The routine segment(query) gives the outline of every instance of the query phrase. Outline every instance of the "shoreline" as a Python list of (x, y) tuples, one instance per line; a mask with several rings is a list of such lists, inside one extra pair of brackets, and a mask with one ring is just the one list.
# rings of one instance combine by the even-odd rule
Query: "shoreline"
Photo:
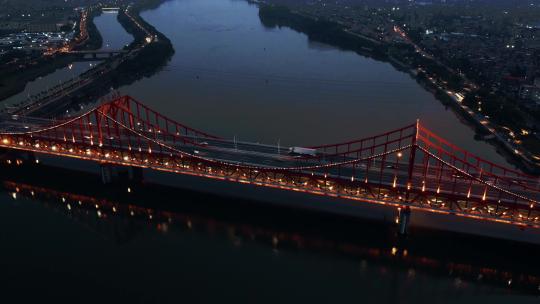
[(130, 8), (122, 8), (118, 14), (118, 21), (123, 28), (135, 38), (129, 46), (123, 48), (126, 52), (107, 59), (92, 69), (82, 74), (76, 85), (68, 92), (60, 96), (54, 95), (50, 98), (44, 98), (30, 104), (25, 105), (18, 110), (17, 114), (28, 114), (48, 117), (49, 116), (55, 117), (72, 109), (78, 112), (86, 104), (97, 102), (101, 98), (106, 97), (112, 90), (132, 83), (145, 77), (150, 77), (161, 69), (170, 59), (174, 53), (174, 49), (169, 39), (140, 17), (140, 12), (160, 4), (167, 0), (151, 0)]
[[(344, 29), (340, 24), (306, 15), (284, 7), (271, 5), (259, 0), (246, 0), (250, 3), (258, 5), (259, 9), (259, 16), (263, 25), (270, 27), (288, 27), (307, 36), (311, 40), (325, 43), (343, 50), (352, 51), (362, 56), (389, 63), (397, 70), (406, 73), (425, 89), (433, 94), (436, 99), (444, 105), (450, 107), (456, 116), (474, 130), (479, 139), (495, 147), (497, 153), (504, 157), (508, 162), (526, 173), (536, 175), (540, 175), (540, 166), (522, 153), (516, 153), (516, 149), (512, 147), (497, 133), (492, 132), (489, 127), (484, 124), (472, 113), (467, 112), (463, 105), (457, 100), (455, 96), (426, 78), (419, 76), (419, 72), (414, 68), (394, 57), (389, 51), (391, 45), (377, 44), (373, 41)], [(484, 135), (493, 134), (491, 139), (484, 139)]]
[[(3, 101), (13, 96), (25, 91), (27, 84), (39, 78), (55, 72), (57, 70), (66, 67), (77, 60), (78, 56), (71, 54), (58, 53), (50, 57), (42, 57), (37, 59), (38, 63), (29, 68), (28, 67), (21, 73), (16, 72), (20, 70), (19, 67), (10, 67), (5, 70), (0, 71), (3, 82), (0, 86), (0, 104), (1, 106)], [(103, 41), (101, 35), (97, 29), (94, 22), (94, 18), (100, 15), (100, 12), (92, 12), (88, 24), (88, 29), (89, 39), (81, 46), (81, 50), (93, 50), (101, 48)], [(79, 30), (76, 31), (78, 36)], [(7, 82), (7, 85), (2, 84)]]

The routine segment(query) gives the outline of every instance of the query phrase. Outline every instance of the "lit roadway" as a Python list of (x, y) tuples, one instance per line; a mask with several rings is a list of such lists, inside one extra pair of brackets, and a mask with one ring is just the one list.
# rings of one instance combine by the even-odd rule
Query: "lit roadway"
[[(352, 162), (354, 158), (339, 156), (329, 156), (325, 157), (319, 152), (317, 158), (289, 155), (289, 147), (285, 147), (223, 139), (198, 138), (187, 136), (175, 137), (174, 141), (171, 134), (166, 135), (139, 127), (137, 131), (149, 138), (155, 139), (167, 146), (202, 158), (221, 161), (228, 163), (268, 168), (292, 168), (342, 162)], [(324, 172), (327, 176), (359, 181), (367, 179), (390, 187), (394, 185), (403, 186), (408, 183), (408, 159), (400, 159), (401, 154), (397, 152), (388, 155), (388, 159), (384, 164), (380, 159), (364, 160), (354, 165), (351, 164), (328, 168)], [(471, 190), (471, 196), (480, 197), (484, 194), (485, 187), (471, 187), (470, 182), (448, 170), (439, 173), (436, 167), (430, 168), (424, 173), (421, 164), (416, 164), (411, 182), (416, 185), (425, 184), (425, 191), (449, 192), (452, 190), (463, 193), (467, 193)], [(40, 129), (51, 124), (49, 119), (10, 116), (0, 116), (0, 132), (26, 132)], [(110, 138), (104, 135), (103, 146), (119, 150), (125, 149), (125, 144), (122, 148), (117, 142), (130, 143), (136, 148), (132, 137), (127, 137), (124, 129), (120, 142), (113, 134)], [(513, 187), (512, 192), (530, 196), (530, 192), (524, 191), (520, 185), (523, 181), (514, 179), (512, 185), (505, 184), (500, 186)], [(82, 136), (89, 142), (95, 140), (97, 132), (95, 126), (91, 133), (87, 130), (83, 131)], [(486, 194), (487, 198), (497, 199), (498, 193), (489, 189)], [(310, 174), (314, 171), (320, 175), (322, 170), (303, 169), (296, 171)], [(41, 135), (33, 137), (45, 141), (56, 139), (52, 137), (45, 137)], [(539, 195), (530, 198), (536, 200), (540, 199)], [(141, 146), (141, 150), (147, 150), (148, 146)], [(164, 148), (164, 154), (169, 154), (168, 149)], [(487, 180), (492, 185), (496, 184), (491, 180)], [(527, 184), (533, 187), (538, 187), (538, 185)], [(107, 134), (107, 130), (103, 129), (103, 134)], [(67, 134), (68, 140), (72, 136)], [(152, 153), (158, 154), (159, 150)]]

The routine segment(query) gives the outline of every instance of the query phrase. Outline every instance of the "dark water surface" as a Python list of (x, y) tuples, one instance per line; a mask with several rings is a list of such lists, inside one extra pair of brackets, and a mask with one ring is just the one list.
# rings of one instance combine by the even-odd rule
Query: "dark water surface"
[[(48, 178), (42, 178), (36, 169), (16, 174), (25, 167), (9, 168), (9, 179), (3, 182), (0, 197), (0, 270), (0, 288), (3, 298), (17, 298), (17, 303), (50, 300), (73, 303), (107, 303), (112, 302), (133, 303), (284, 303), (479, 303), (535, 303), (539, 300), (536, 287), (527, 283), (534, 279), (538, 283), (538, 271), (527, 267), (539, 267), (534, 257), (539, 250), (503, 242), (499, 246), (491, 240), (427, 233), (417, 230), (411, 240), (401, 241), (395, 237), (395, 229), (378, 224), (320, 214), (273, 208), (253, 202), (149, 185), (128, 194), (124, 191), (102, 186), (98, 177), (47, 168)], [(512, 249), (532, 255), (514, 253)]]
[[(99, 185), (99, 177), (83, 178), (48, 169), (27, 173), (14, 184), (12, 175), (2, 177), (4, 190), (0, 191), (0, 291), (5, 303), (35, 302), (104, 303), (283, 303), (537, 303), (537, 286), (516, 287), (527, 278), (527, 250), (514, 258), (486, 264), (482, 255), (497, 257), (497, 248), (487, 253), (469, 244), (459, 258), (430, 247), (429, 237), (417, 249), (396, 243), (394, 230), (353, 221), (347, 224), (338, 219), (262, 209), (252, 202), (243, 202), (250, 208), (231, 208), (238, 200), (159, 188), (150, 188), (126, 197)], [(259, 19), (257, 7), (242, 1), (220, 0), (176, 0), (144, 13), (143, 17), (172, 40), (176, 53), (167, 67), (159, 73), (120, 90), (182, 122), (223, 136), (263, 142), (296, 145), (325, 143), (366, 136), (414, 122), (416, 118), (457, 144), (487, 158), (504, 163), (491, 146), (473, 139), (474, 133), (406, 74), (396, 71), (391, 65), (309, 41), (306, 36), (286, 28), (265, 28)], [(96, 22), (110, 48), (118, 48), (130, 41), (122, 31), (112, 30), (116, 15), (104, 14)], [(507, 242), (502, 251), (511, 251)], [(451, 252), (458, 252), (459, 242)], [(520, 259), (521, 267), (513, 265)]]

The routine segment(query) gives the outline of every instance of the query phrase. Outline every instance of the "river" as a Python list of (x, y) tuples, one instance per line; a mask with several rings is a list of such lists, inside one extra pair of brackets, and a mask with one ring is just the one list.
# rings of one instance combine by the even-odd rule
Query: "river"
[(126, 46), (133, 41), (133, 37), (128, 33), (124, 29), (117, 21), (117, 12), (104, 12), (100, 15), (95, 18), (94, 22), (103, 39), (103, 43), (100, 50), (119, 50)]
[[(1, 101), (1, 106), (5, 107), (9, 107), (24, 101), (31, 96), (48, 90), (85, 72), (100, 62), (97, 60), (95, 61), (86, 61), (74, 62), (64, 67), (58, 69), (52, 73), (38, 78), (28, 83), (25, 87), (24, 91), (9, 97)], [(133, 37), (124, 30), (122, 26), (117, 22), (117, 13), (103, 13), (94, 19), (96, 26), (99, 30), (103, 40), (103, 44), (100, 50), (116, 50), (121, 49), (132, 41)]]
[(474, 130), (462, 123), (452, 110), (446, 108), (407, 74), (395, 70), (391, 65), (308, 40), (306, 35), (287, 28), (266, 28), (259, 19), (257, 6), (241, 1), (209, 0), (168, 1), (157, 9), (142, 13), (145, 19), (172, 40), (176, 53), (163, 72), (120, 89), (121, 93), (128, 94), (179, 121), (200, 129), (228, 138), (236, 137), (245, 140), (275, 144), (279, 139), (283, 145), (312, 145), (337, 142), (370, 136), (413, 123), (418, 119), (426, 126), (450, 141), (476, 154), (501, 164), (507, 164), (491, 145), (474, 139)]
[[(231, 200), (197, 194), (198, 199), (186, 198), (180, 193), (173, 201), (178, 207), (213, 202), (213, 207), (193, 215), (190, 208), (169, 213), (158, 219), (158, 211), (142, 208), (141, 214), (102, 212), (98, 205), (111, 189), (102, 187), (74, 189), (64, 185), (60, 174), (51, 173), (51, 179), (58, 178), (62, 194), (31, 198), (44, 188), (34, 187), (26, 196), (16, 192), (21, 184), (0, 192), (0, 266), (2, 270), (0, 289), (21, 298), (54, 299), (93, 303), (102, 301), (158, 303), (187, 302), (312, 303), (478, 303), (486, 300), (495, 303), (536, 303), (538, 296), (512, 289), (512, 281), (485, 282), (479, 269), (484, 265), (481, 257), (471, 259), (472, 274), (464, 275), (447, 265), (461, 265), (451, 257), (433, 253), (430, 249), (407, 252), (402, 248), (394, 249), (394, 239), (385, 232), (375, 232), (373, 237), (353, 232), (360, 226), (353, 225), (346, 238), (354, 245), (342, 240), (341, 230), (328, 234), (325, 227), (332, 225), (311, 220), (303, 224), (303, 216), (285, 220), (278, 214), (256, 215), (268, 224), (248, 223), (251, 212), (224, 211)], [(236, 0), (173, 0), (142, 14), (147, 21), (172, 40), (176, 53), (167, 66), (155, 75), (119, 89), (121, 93), (128, 94), (181, 122), (226, 137), (287, 145), (304, 145), (326, 143), (367, 136), (412, 123), (418, 118), (428, 127), (456, 144), (488, 159), (505, 164), (492, 146), (474, 139), (474, 132), (407, 74), (395, 70), (391, 65), (308, 40), (305, 35), (286, 28), (267, 28), (261, 24), (256, 5)], [(112, 14), (103, 14), (95, 21), (105, 40), (104, 47), (118, 48), (129, 42)], [(94, 192), (96, 203), (77, 204), (78, 191)], [(138, 203), (151, 207), (161, 202), (161, 197), (139, 199)], [(167, 190), (151, 192), (148, 196), (172, 194)], [(511, 262), (504, 261), (500, 268), (513, 270)], [(293, 240), (294, 247), (282, 245), (283, 239)]]

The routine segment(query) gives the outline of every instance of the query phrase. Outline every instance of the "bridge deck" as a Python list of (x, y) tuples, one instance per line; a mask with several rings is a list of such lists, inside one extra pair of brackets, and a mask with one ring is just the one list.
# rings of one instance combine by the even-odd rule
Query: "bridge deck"
[(96, 162), (149, 168), (159, 170), (228, 180), (309, 193), (340, 197), (400, 207), (408, 206), (433, 212), (440, 212), (521, 225), (540, 227), (540, 180), (507, 168), (502, 175), (496, 172), (500, 167), (475, 158), (475, 163), (468, 163), (470, 157), (446, 156), (442, 148), (430, 142), (420, 142), (419, 127), (414, 125), (369, 138), (342, 144), (317, 147), (317, 156), (295, 156), (287, 154), (289, 147), (284, 147), (223, 139), (193, 129), (173, 121), (129, 98), (124, 97), (67, 120), (57, 121), (13, 115), (0, 117), (0, 146), (9, 148), (91, 160)]

